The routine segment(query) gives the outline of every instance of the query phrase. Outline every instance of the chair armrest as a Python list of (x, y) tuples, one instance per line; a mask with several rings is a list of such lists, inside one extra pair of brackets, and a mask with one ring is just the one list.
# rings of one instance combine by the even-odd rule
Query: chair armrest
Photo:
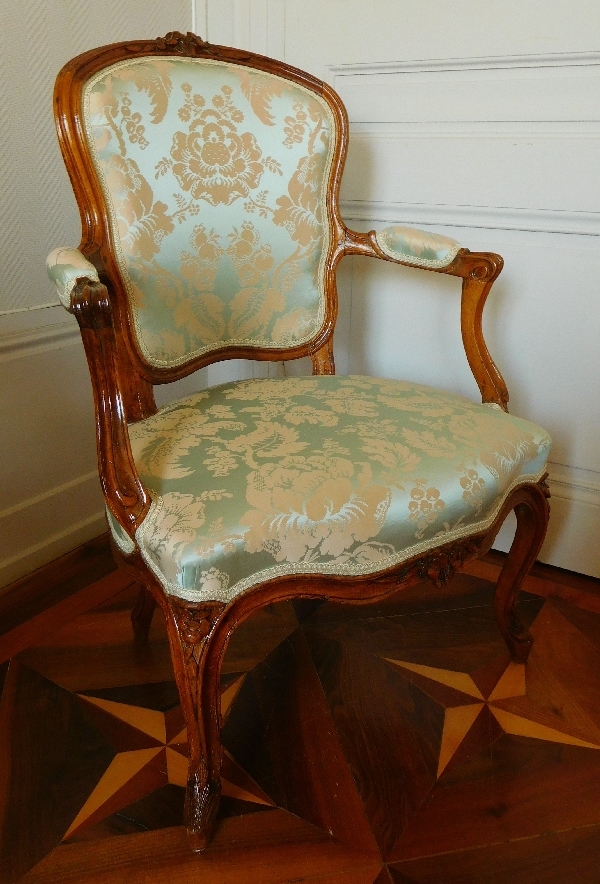
[(502, 270), (503, 260), (501, 256), (493, 253), (470, 252), (448, 237), (399, 226), (389, 227), (380, 232), (359, 233), (344, 226), (343, 254), (348, 255), (354, 254), (378, 258), (426, 270), (462, 277), (461, 320), (461, 331), (464, 348), (471, 370), (480, 390), (483, 403), (496, 403), (506, 412), (509, 395), (505, 382), (490, 354), (483, 336), (482, 325), (483, 308), (492, 285)]
[(133, 539), (151, 504), (151, 500), (140, 479), (131, 450), (118, 368), (117, 343), (111, 307), (106, 286), (84, 277), (71, 288), (69, 295), (70, 310), (75, 316), (79, 324), (92, 381), (96, 419), (96, 438), (100, 479), (107, 505), (111, 513), (128, 537)]
[(85, 278), (91, 281), (99, 282), (99, 277), (96, 268), (84, 256), (78, 249), (67, 247), (62, 247), (54, 250), (49, 254), (46, 263), (48, 275), (56, 287), (59, 298), (62, 304), (68, 311), (72, 313), (71, 302), (71, 295), (78, 281)]
[(375, 233), (375, 240), (380, 250), (388, 258), (415, 266), (432, 269), (440, 269), (449, 266), (453, 261), (461, 247), (458, 242), (448, 237), (403, 226), (391, 226)]

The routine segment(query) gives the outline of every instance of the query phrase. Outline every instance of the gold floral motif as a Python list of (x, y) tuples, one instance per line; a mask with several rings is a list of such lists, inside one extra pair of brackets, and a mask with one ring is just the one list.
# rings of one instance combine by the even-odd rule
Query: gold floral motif
[(206, 107), (203, 96), (193, 93), (190, 84), (184, 84), (185, 103), (178, 113), (183, 122), (190, 121), (189, 132), (175, 132), (171, 152), (172, 161), (165, 158), (157, 165), (157, 177), (171, 168), (181, 187), (196, 200), (204, 199), (214, 206), (220, 204), (229, 205), (239, 198), (248, 196), (250, 190), (257, 187), (264, 171), (262, 152), (253, 134), (249, 132), (238, 134), (237, 127), (244, 119), (243, 113), (232, 103), (232, 88), (227, 85), (222, 86), (221, 93), (213, 96), (212, 107)]
[(323, 224), (320, 188), (323, 170), (323, 158), (319, 153), (302, 158), (288, 185), (288, 195), (284, 195), (277, 199), (276, 204), (280, 207), (274, 211), (273, 219), (274, 223), (287, 229), (292, 239), (302, 246), (308, 246), (320, 237)]
[(184, 459), (192, 449), (206, 441), (216, 438), (222, 431), (239, 432), (245, 429), (246, 425), (238, 419), (231, 419), (229, 415), (220, 416), (209, 413), (198, 413), (197, 409), (191, 406), (181, 409), (175, 409), (171, 412), (164, 409), (157, 427), (151, 419), (145, 422), (132, 425), (130, 434), (132, 450), (138, 466), (145, 474), (163, 479), (181, 479), (192, 474), (193, 470), (185, 464)]
[(484, 465), (497, 480), (502, 474), (507, 475), (521, 463), (527, 460), (531, 460), (538, 454), (538, 446), (533, 435), (514, 424), (508, 424), (501, 440), (498, 439), (497, 427), (493, 412), (486, 410), (483, 412), (463, 412), (452, 415), (448, 422), (448, 429), (454, 440), (460, 445), (477, 445), (479, 449), (479, 458)]
[(224, 443), (229, 451), (242, 453), (248, 466), (258, 466), (257, 458), (276, 458), (297, 453), (305, 449), (309, 443), (305, 441), (300, 441), (298, 432), (294, 429), (275, 421), (267, 421), (255, 420), (256, 429), (247, 435), (241, 435)]
[(477, 514), (479, 514), (483, 506), (486, 488), (484, 480), (478, 474), (476, 470), (468, 469), (460, 480), (460, 485), (464, 490), (462, 496), (463, 500), (471, 505)]
[(213, 567), (209, 569), (201, 572), (198, 581), (198, 588), (201, 592), (213, 595), (218, 595), (228, 588), (230, 579), (228, 574)]
[(284, 133), (286, 137), (282, 144), (286, 147), (291, 148), (296, 144), (301, 144), (306, 134), (309, 134), (308, 144), (309, 148), (309, 153), (313, 153), (316, 140), (319, 135), (323, 136), (323, 112), (321, 106), (313, 100), (309, 98), (305, 101), (296, 101), (293, 105), (294, 116), (289, 115), (284, 118)]
[(300, 308), (296, 308), (281, 317), (275, 321), (271, 334), (271, 341), (282, 346), (286, 345), (290, 345), (299, 340), (306, 340), (310, 333), (317, 331), (316, 319), (313, 311)]
[(113, 204), (123, 251), (131, 257), (139, 257), (148, 261), (159, 251), (162, 239), (175, 228), (172, 219), (167, 213), (167, 205), (160, 201), (154, 202), (153, 190), (141, 173), (135, 161), (129, 158), (113, 155), (103, 167), (105, 178), (113, 199)]
[(402, 428), (402, 434), (405, 440), (413, 447), (425, 452), (428, 456), (437, 458), (442, 457), (450, 458), (455, 456), (456, 452), (456, 446), (448, 439), (444, 436), (436, 436), (433, 432), (427, 431), (419, 431), (408, 428)]
[(366, 453), (371, 459), (382, 464), (385, 469), (399, 471), (400, 469), (404, 472), (410, 472), (416, 468), (421, 461), (421, 457), (406, 446), (402, 444), (389, 439), (371, 438), (367, 438), (363, 440), (362, 451)]
[(418, 528), (414, 536), (418, 539), (422, 538), (427, 527), (436, 521), (440, 513), (444, 510), (446, 505), (440, 496), (439, 490), (434, 487), (426, 487), (427, 483), (425, 479), (421, 480), (416, 480), (415, 485), (411, 491), (410, 496), (411, 498), (408, 504), (409, 516), (409, 520), (417, 523)]
[(93, 123), (93, 133), (97, 152), (102, 152), (114, 135), (118, 141), (120, 156), (126, 156), (125, 131), (131, 144), (138, 144), (142, 150), (149, 144), (145, 136), (146, 129), (139, 110), (132, 111), (132, 100), (123, 85), (132, 81), (138, 90), (147, 92), (151, 101), (150, 117), (153, 124), (161, 123), (165, 115), (172, 86), (170, 75), (172, 63), (163, 59), (154, 59), (152, 64), (138, 63), (128, 67), (124, 67), (95, 84), (89, 96), (89, 108)]
[(236, 228), (228, 235), (231, 241), (226, 251), (231, 258), (242, 286), (231, 301), (228, 325), (228, 335), (234, 339), (245, 339), (257, 334), (264, 334), (273, 315), (285, 309), (285, 300), (282, 290), (274, 285), (274, 276), (270, 272), (274, 263), (270, 246), (262, 245), (258, 232), (251, 222), (244, 222), (240, 231)]
[(305, 377), (301, 378), (286, 378), (285, 384), (276, 379), (257, 380), (253, 379), (239, 382), (226, 391), (225, 395), (228, 400), (245, 400), (250, 401), (254, 400), (259, 403), (267, 403), (274, 399), (291, 400), (297, 395), (310, 395), (319, 393), (319, 382), (317, 378)]
[(286, 82), (273, 77), (267, 78), (261, 74), (257, 74), (248, 68), (241, 68), (239, 73), (241, 90), (249, 102), (256, 116), (266, 125), (271, 126), (275, 125), (275, 120), (270, 111), (273, 98), (281, 96)]
[(348, 460), (317, 453), (309, 457), (293, 456), (284, 457), (278, 464), (268, 463), (248, 475), (246, 498), (252, 508), (240, 518), (241, 524), (250, 527), (245, 536), (245, 547), (248, 552), (268, 551), (275, 560), (292, 562), (309, 561), (319, 556), (338, 556), (358, 542), (364, 542), (377, 535), (383, 526), (390, 501), (390, 490), (384, 486), (373, 483), (369, 464), (355, 466)]

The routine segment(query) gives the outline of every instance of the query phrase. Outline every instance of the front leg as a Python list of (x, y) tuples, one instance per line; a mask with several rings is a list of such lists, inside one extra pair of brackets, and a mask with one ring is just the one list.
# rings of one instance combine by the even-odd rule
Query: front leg
[(185, 809), (187, 826), (192, 848), (199, 851), (207, 847), (213, 832), (220, 803), (222, 750), (221, 739), (220, 684), (220, 656), (215, 662), (210, 651), (217, 638), (219, 617), (225, 606), (217, 602), (198, 604), (168, 596), (168, 629), (175, 674), (187, 728), (189, 751), (189, 762)]
[(517, 527), (514, 539), (498, 580), (494, 597), (494, 608), (498, 624), (514, 662), (526, 663), (533, 641), (532, 637), (517, 615), (515, 607), (518, 593), (524, 580), (537, 557), (545, 536), (549, 517), (549, 490), (545, 478), (536, 485), (524, 486), (513, 495), (513, 506), (517, 520)]

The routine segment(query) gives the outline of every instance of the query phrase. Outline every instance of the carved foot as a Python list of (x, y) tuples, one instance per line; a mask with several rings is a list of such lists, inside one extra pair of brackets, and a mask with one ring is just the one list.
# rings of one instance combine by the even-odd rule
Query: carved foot
[(200, 778), (197, 774), (189, 777), (187, 786), (186, 801), (186, 808), (187, 830), (191, 848), (195, 851), (201, 851), (205, 849), (210, 841), (214, 832), (221, 796), (221, 784), (220, 780), (209, 782), (201, 789)]
[(502, 629), (503, 636), (507, 645), (512, 660), (516, 663), (524, 664), (527, 662), (529, 654), (533, 645), (533, 638), (527, 628), (512, 613), (510, 620), (506, 629)]

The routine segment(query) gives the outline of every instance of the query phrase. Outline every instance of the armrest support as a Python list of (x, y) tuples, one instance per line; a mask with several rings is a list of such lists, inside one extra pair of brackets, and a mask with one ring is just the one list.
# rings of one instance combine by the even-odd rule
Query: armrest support
[(71, 311), (78, 321), (92, 379), (96, 418), (97, 447), (100, 478), (107, 505), (114, 517), (129, 537), (133, 538), (136, 530), (148, 511), (151, 501), (140, 480), (131, 450), (118, 372), (117, 345), (111, 308), (106, 287), (99, 282), (83, 279), (74, 285), (69, 294)]
[(483, 336), (482, 325), (483, 308), (492, 285), (504, 266), (502, 257), (493, 253), (477, 253), (461, 248), (457, 242), (449, 238), (414, 230), (410, 228), (388, 228), (381, 232), (359, 233), (346, 227), (343, 254), (354, 254), (377, 258), (462, 278), (461, 319), (461, 330), (463, 343), (468, 362), (481, 393), (483, 403), (496, 403), (506, 412), (509, 398), (507, 387), (501, 374), (490, 354)]

